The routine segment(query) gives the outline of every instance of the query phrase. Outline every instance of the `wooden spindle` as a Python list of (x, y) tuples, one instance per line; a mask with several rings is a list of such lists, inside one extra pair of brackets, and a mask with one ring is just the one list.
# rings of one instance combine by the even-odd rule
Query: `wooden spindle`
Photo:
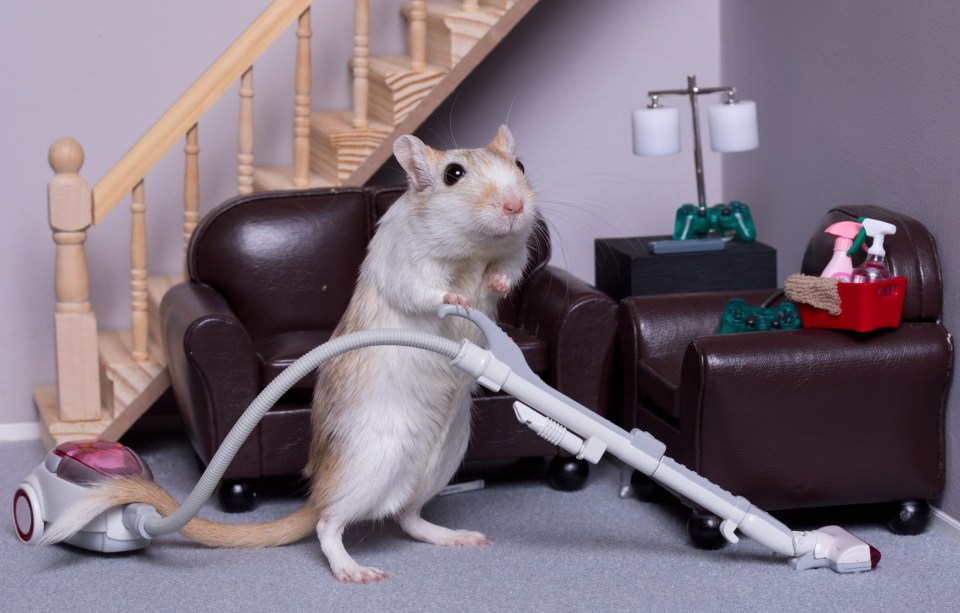
[(48, 160), (55, 174), (48, 184), (48, 204), (49, 222), (56, 248), (55, 269), (55, 332), (57, 375), (58, 416), (62, 422), (100, 419), (101, 407), (96, 319), (89, 301), (89, 279), (85, 249), (86, 232), (93, 220), (93, 203), (89, 187), (79, 174), (84, 158), (84, 151), (77, 141), (64, 137), (55, 142), (49, 149)]
[(186, 133), (186, 141), (184, 149), (185, 161), (184, 192), (184, 247), (186, 248), (199, 219), (199, 160), (198, 125), (196, 124)]
[(146, 207), (144, 196), (144, 183), (142, 179), (133, 189), (131, 203), (131, 294), (132, 314), (131, 318), (132, 358), (137, 361), (145, 361), (149, 356), (147, 347), (148, 329), (147, 264), (146, 223), (145, 215)]
[(475, 12), (479, 10), (479, 0), (463, 0), (462, 5), (462, 10), (465, 12)]
[(253, 84), (253, 66), (242, 74), (239, 91), (240, 99), (238, 136), (238, 174), (237, 191), (238, 195), (248, 195), (253, 193), (253, 164), (254, 160), (253, 151), (254, 141), (253, 108), (254, 89)]
[(303, 188), (309, 185), (310, 128), (311, 96), (311, 69), (310, 44), (311, 40), (310, 9), (308, 8), (300, 15), (297, 30), (297, 46), (295, 76), (294, 152), (294, 164), (293, 183), (294, 187)]
[(426, 23), (426, 0), (413, 0), (410, 4), (411, 8), (409, 30), (409, 52), (411, 60), (410, 65), (411, 70), (420, 71), (426, 67), (426, 40), (427, 36)]
[(354, 108), (353, 127), (358, 128), (368, 128), (368, 106), (369, 86), (368, 82), (369, 64), (369, 0), (355, 0), (355, 28), (353, 66), (353, 102)]

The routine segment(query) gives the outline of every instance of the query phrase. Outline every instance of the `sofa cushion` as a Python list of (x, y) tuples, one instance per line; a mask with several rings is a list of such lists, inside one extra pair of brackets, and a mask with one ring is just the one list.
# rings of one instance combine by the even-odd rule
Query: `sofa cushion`
[[(316, 331), (303, 331), (283, 333), (264, 338), (254, 344), (261, 367), (261, 386), (265, 386), (275, 379), (282, 371), (311, 350), (330, 339), (333, 330), (320, 330)], [(303, 378), (290, 389), (294, 390), (312, 392), (315, 382), (315, 376), (311, 374)]]
[(637, 371), (638, 383), (638, 401), (644, 397), (648, 398), (669, 415), (679, 419), (679, 392), (682, 366), (685, 350), (667, 353), (641, 361)]
[(549, 353), (546, 343), (532, 334), (517, 327), (500, 322), (500, 326), (521, 350), (525, 359), (532, 370), (536, 373), (546, 373), (549, 369)]
[[(319, 345), (329, 340), (332, 335), (332, 330), (312, 330), (281, 333), (263, 338), (254, 343), (260, 365), (261, 386), (265, 386), (275, 379), (281, 372), (301, 357)], [(549, 365), (549, 358), (546, 344), (535, 336), (518, 328), (504, 324), (503, 328), (519, 347), (532, 370), (539, 373), (547, 372)], [(315, 383), (314, 375), (307, 375), (290, 389), (295, 392), (312, 391)], [(306, 397), (301, 393), (293, 393), (289, 398), (302, 400)]]

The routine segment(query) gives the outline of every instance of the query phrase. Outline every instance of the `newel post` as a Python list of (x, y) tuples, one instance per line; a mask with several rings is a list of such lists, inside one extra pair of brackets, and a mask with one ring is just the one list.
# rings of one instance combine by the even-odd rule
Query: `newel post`
[(93, 216), (91, 191), (79, 172), (84, 160), (83, 149), (77, 141), (62, 137), (49, 148), (48, 160), (55, 174), (48, 184), (48, 200), (49, 222), (56, 247), (55, 274), (55, 289), (56, 297), (55, 322), (58, 409), (60, 421), (99, 420), (101, 408), (96, 319), (89, 301), (89, 279), (84, 244)]

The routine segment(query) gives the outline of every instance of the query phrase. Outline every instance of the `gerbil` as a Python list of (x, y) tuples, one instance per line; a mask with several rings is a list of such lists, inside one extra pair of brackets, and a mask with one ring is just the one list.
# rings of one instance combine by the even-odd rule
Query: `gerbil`
[[(416, 539), (446, 546), (478, 546), (490, 544), (482, 533), (437, 527), (420, 517), (423, 506), (449, 481), (461, 463), (469, 439), (472, 380), (452, 369), (441, 356), (416, 349), (382, 346), (342, 354), (321, 367), (315, 391), (312, 416), (313, 436), (305, 474), (312, 484), (306, 507), (283, 518), (264, 524), (219, 524), (195, 518), (181, 531), (192, 540), (218, 547), (265, 547), (298, 541), (315, 530), (335, 577), (344, 582), (377, 582), (386, 576), (382, 570), (359, 565), (343, 548), (342, 533), (351, 522), (395, 516), (402, 529)], [(408, 176), (408, 191), (385, 213), (371, 242), (352, 298), (334, 336), (365, 329), (402, 328), (434, 333), (456, 340), (478, 340), (477, 329), (460, 318), (438, 319), (435, 307), (444, 302), (479, 309), (493, 318), (497, 303), (521, 274), (528, 258), (528, 243), (536, 213), (535, 197), (515, 156), (513, 136), (504, 125), (490, 144), (478, 149), (441, 151), (432, 149), (413, 136), (402, 136), (394, 145), (394, 155)], [(108, 507), (133, 502), (147, 502), (165, 516), (177, 509), (177, 503), (154, 483), (119, 478), (88, 496), (76, 513), (66, 513), (43, 535), (43, 542), (62, 541)]]

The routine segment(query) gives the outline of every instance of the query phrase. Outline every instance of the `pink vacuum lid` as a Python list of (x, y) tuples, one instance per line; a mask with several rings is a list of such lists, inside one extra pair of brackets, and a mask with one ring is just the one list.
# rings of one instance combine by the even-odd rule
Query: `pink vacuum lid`
[(143, 476), (148, 479), (152, 476), (146, 464), (130, 449), (119, 443), (100, 440), (84, 440), (64, 443), (55, 448), (54, 453), (61, 458), (57, 471), (58, 476), (74, 483), (84, 483), (101, 480), (106, 477)]

